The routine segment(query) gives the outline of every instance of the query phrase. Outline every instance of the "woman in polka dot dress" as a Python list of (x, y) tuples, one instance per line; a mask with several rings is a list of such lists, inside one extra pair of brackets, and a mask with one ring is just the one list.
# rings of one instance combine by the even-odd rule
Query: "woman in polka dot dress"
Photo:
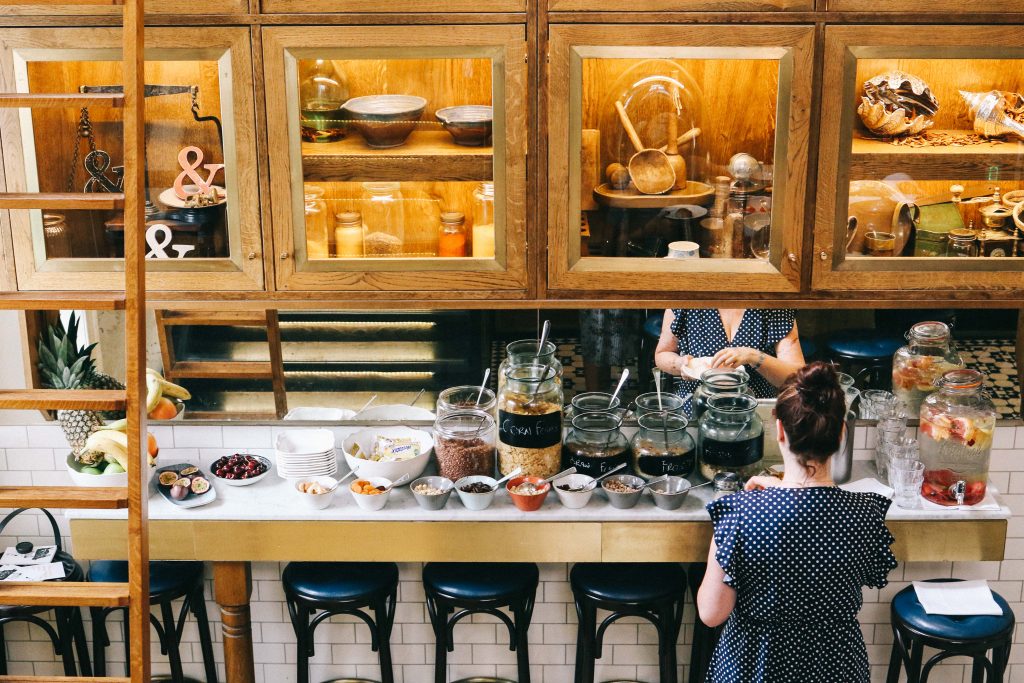
[(714, 527), (707, 571), (696, 600), (700, 617), (709, 627), (726, 623), (709, 668), (707, 680), (714, 683), (748, 683), (756, 681), (775, 683), (868, 683), (869, 664), (857, 616), (862, 604), (862, 586), (885, 587), (889, 571), (897, 565), (889, 546), (895, 541), (884, 523), (890, 500), (877, 494), (848, 492), (835, 487), (830, 478), (830, 456), (838, 450), (844, 426), (845, 402), (833, 368), (816, 362), (800, 370), (783, 385), (776, 408), (778, 439), (785, 465), (784, 478), (756, 477), (747, 482), (747, 490), (720, 498), (707, 505)]
[(794, 309), (668, 309), (665, 313), (661, 336), (655, 351), (655, 363), (663, 371), (676, 378), (676, 392), (685, 399), (684, 410), (692, 416), (691, 397), (699, 383), (683, 376), (682, 370), (693, 358), (712, 357), (711, 367), (729, 369), (744, 366), (750, 378), (749, 387), (757, 398), (774, 398), (783, 381), (805, 363), (799, 342)]

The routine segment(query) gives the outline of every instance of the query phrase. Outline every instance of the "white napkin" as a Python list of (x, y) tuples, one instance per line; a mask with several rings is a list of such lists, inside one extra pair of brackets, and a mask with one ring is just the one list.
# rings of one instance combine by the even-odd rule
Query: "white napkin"
[(973, 505), (960, 505), (946, 506), (931, 502), (922, 496), (920, 498), (922, 509), (932, 511), (948, 511), (952, 510), (961, 511), (992, 511), (1000, 509), (1000, 505), (996, 501), (993, 495), (995, 489), (990, 482), (986, 489), (986, 493), (983, 500)]
[(993, 597), (986, 580), (975, 580), (973, 581), (943, 582), (913, 582), (914, 589), (922, 606), (928, 614), (959, 616), (986, 615), (1002, 615), (1002, 610)]
[(859, 480), (840, 485), (839, 488), (847, 491), (864, 493), (865, 492), (876, 493), (891, 499), (894, 494), (894, 489), (890, 488), (874, 478), (864, 478)]

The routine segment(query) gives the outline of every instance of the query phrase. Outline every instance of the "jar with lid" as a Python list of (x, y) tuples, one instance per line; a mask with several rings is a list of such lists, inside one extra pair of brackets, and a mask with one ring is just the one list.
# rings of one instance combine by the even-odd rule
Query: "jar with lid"
[(628, 461), (630, 452), (629, 443), (621, 431), (621, 417), (614, 413), (606, 412), (590, 412), (576, 415), (571, 422), (572, 427), (566, 435), (562, 450), (562, 470), (574, 466), (579, 473), (597, 477)]
[(906, 404), (908, 414), (913, 415), (918, 413), (925, 398), (936, 389), (935, 381), (947, 371), (964, 367), (964, 363), (952, 343), (950, 327), (943, 322), (927, 321), (913, 325), (907, 335), (908, 345), (900, 348), (894, 355), (892, 377), (893, 392), (897, 398)]
[(329, 258), (330, 252), (330, 239), (331, 219), (324, 196), (324, 189), (318, 186), (306, 184), (304, 188), (306, 248), (306, 256), (308, 260)]
[(43, 232), (45, 248), (46, 259), (70, 258), (72, 254), (65, 214), (43, 214)]
[(684, 408), (685, 400), (677, 394), (664, 392), (659, 395), (656, 391), (644, 394), (638, 395), (634, 401), (635, 409), (635, 413), (637, 420), (649, 413), (667, 412), (681, 415), (685, 417)]
[(466, 239), (465, 216), (460, 212), (443, 212), (440, 216), (440, 224), (438, 238), (438, 257), (466, 257)]
[(713, 499), (716, 500), (724, 496), (741, 491), (741, 482), (738, 476), (733, 472), (720, 472), (714, 476), (712, 481), (713, 491)]
[(495, 207), (494, 182), (481, 182), (473, 194), (474, 199), (472, 237), (472, 257), (477, 258), (495, 258)]
[(949, 236), (949, 244), (948, 255), (952, 257), (973, 257), (978, 256), (978, 249), (976, 236), (974, 231), (966, 228), (950, 229)]
[(460, 410), (443, 415), (439, 414), (434, 426), (435, 455), (440, 475), (446, 477), (454, 482), (466, 476), (482, 475), (492, 477), (495, 471), (496, 455), (496, 426), (492, 416), (481, 410)]
[(737, 394), (754, 396), (749, 387), (749, 377), (743, 367), (734, 369), (707, 369), (701, 375), (701, 379), (692, 397), (692, 417), (694, 421), (698, 422), (707, 409), (710, 397), (718, 395)]
[(498, 387), (499, 393), (504, 384), (507, 370), (514, 365), (531, 364), (535, 363), (547, 365), (555, 369), (555, 380), (561, 387), (563, 366), (556, 356), (557, 346), (552, 342), (546, 340), (543, 347), (538, 354), (538, 339), (525, 339), (511, 342), (506, 345), (506, 355), (499, 366), (498, 371)]
[(665, 474), (686, 478), (694, 471), (696, 463), (696, 445), (687, 430), (688, 423), (685, 417), (677, 413), (664, 411), (646, 413), (638, 418), (639, 429), (631, 441), (631, 449), (633, 457), (633, 469), (636, 474), (648, 480)]
[(700, 417), (698, 436), (698, 448), (702, 475), (709, 480), (722, 471), (734, 472), (744, 480), (757, 472), (764, 455), (764, 442), (763, 423), (756, 413), (757, 401), (753, 396), (742, 394), (712, 395), (708, 400), (707, 411)]
[(358, 258), (363, 256), (364, 252), (363, 242), (366, 230), (361, 213), (357, 211), (349, 211), (336, 214), (335, 219), (335, 255), (340, 258)]
[(619, 410), (621, 402), (618, 397), (614, 397), (610, 394), (603, 392), (584, 392), (575, 395), (565, 409), (565, 420), (572, 420), (578, 415), (586, 413), (608, 413), (619, 416), (621, 420), (624, 416), (624, 411)]
[(470, 410), (479, 410), (493, 415), (496, 404), (496, 395), (491, 389), (484, 387), (482, 391), (479, 385), (465, 385), (447, 388), (439, 394), (436, 404), (436, 416), (440, 417), (452, 412)]
[(937, 380), (937, 391), (925, 398), (920, 411), (919, 451), (924, 467), (924, 481), (921, 494), (931, 502), (948, 506), (977, 504), (985, 497), (993, 435), (998, 412), (983, 388), (984, 374), (970, 368), (947, 371)]
[(558, 472), (561, 459), (563, 402), (564, 398), (561, 383), (557, 381), (555, 368), (539, 363), (510, 365), (505, 372), (505, 383), (499, 391), (497, 400), (498, 420), (498, 456), (500, 473), (505, 476), (521, 466), (523, 475), (550, 477)]
[(361, 184), (363, 189), (362, 208), (363, 219), (366, 227), (363, 242), (365, 257), (395, 257), (404, 254), (405, 244), (403, 196), (398, 182), (365, 182)]
[[(346, 125), (343, 121), (342, 105), (348, 100), (348, 88), (345, 78), (335, 68), (333, 61), (316, 59), (308, 75), (300, 84), (299, 93), (301, 120), (300, 125), (300, 133), (303, 140), (309, 142), (331, 142), (345, 138)], [(309, 62), (300, 62), (304, 65)]]

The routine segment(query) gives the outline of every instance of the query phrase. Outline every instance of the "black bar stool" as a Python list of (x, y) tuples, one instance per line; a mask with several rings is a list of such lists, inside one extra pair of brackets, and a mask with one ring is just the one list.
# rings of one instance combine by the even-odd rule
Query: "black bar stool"
[[(162, 561), (149, 564), (150, 577), (149, 600), (151, 606), (159, 606), (161, 615), (159, 619), (152, 613), (149, 617), (158, 636), (161, 654), (168, 656), (172, 682), (181, 683), (185, 681), (180, 652), (180, 645), (186, 617), (190, 611), (196, 619), (204, 662), (207, 683), (217, 683), (217, 675), (204, 593), (204, 566), (202, 562)], [(130, 676), (130, 636), (128, 627), (127, 608), (119, 607), (112, 608), (92, 607), (90, 611), (92, 618), (94, 661), (97, 678), (106, 676), (105, 649), (110, 643), (105, 623), (107, 616), (117, 611), (124, 613), (123, 632), (126, 653), (125, 672)], [(89, 581), (104, 583), (122, 583), (128, 581), (128, 563), (124, 561), (95, 561), (90, 564)], [(177, 617), (175, 617), (172, 602), (183, 598)]]
[[(530, 683), (530, 676), (527, 635), (532, 615), (539, 578), (539, 569), (533, 563), (427, 563), (423, 570), (423, 582), (428, 610), (436, 640), (435, 669), (435, 683), (447, 683), (447, 653), (454, 650), (454, 626), (462, 619), (472, 614), (483, 613), (496, 617), (507, 626), (510, 636), (510, 650), (516, 651), (519, 683)], [(512, 618), (498, 609), (505, 607), (512, 611)]]
[[(656, 626), (658, 633), (660, 683), (677, 683), (676, 645), (681, 625), (686, 587), (686, 575), (681, 566), (673, 563), (581, 563), (574, 566), (569, 575), (579, 621), (575, 665), (575, 683), (594, 683), (595, 661), (601, 657), (602, 638), (607, 627), (619, 619), (629, 616), (641, 617)], [(597, 624), (597, 609), (607, 610), (612, 613)]]
[(824, 359), (837, 362), (843, 371), (853, 376), (857, 381), (857, 385), (863, 389), (890, 389), (892, 380), (892, 360), (896, 351), (906, 343), (903, 338), (874, 329), (841, 330), (824, 341)]
[[(699, 614), (695, 614), (693, 638), (691, 645), (691, 651), (688, 683), (701, 683), (705, 681), (712, 657), (724, 626), (709, 627), (701, 620)], [(691, 563), (687, 568), (687, 579), (694, 604), (696, 604), (697, 594), (705, 576), (707, 567), (706, 563)]]
[[(934, 615), (926, 613), (917, 597), (913, 586), (908, 586), (894, 597), (891, 604), (891, 621), (894, 634), (894, 640), (886, 683), (898, 683), (901, 669), (906, 670), (908, 683), (926, 683), (933, 667), (943, 660), (957, 656), (972, 657), (972, 683), (1002, 683), (1011, 647), (1015, 621), (1014, 614), (1004, 598), (993, 591), (993, 597), (1002, 610), (1000, 616), (956, 616)], [(922, 665), (923, 650), (926, 646), (940, 650)], [(957, 579), (937, 579), (936, 582), (960, 581)], [(989, 649), (993, 652), (992, 659), (988, 660)]]
[[(62, 657), (65, 676), (76, 676), (76, 652), (82, 676), (92, 676), (92, 670), (81, 612), (78, 607), (63, 607), (0, 605), (0, 676), (8, 673), (5, 641), (3, 631), (4, 624), (15, 622), (25, 622), (41, 628), (49, 638), (56, 654)], [(60, 532), (55, 519), (48, 510), (41, 508), (30, 508), (40, 510), (50, 523), (56, 552), (53, 562), (62, 562), (66, 577), (52, 581), (80, 582), (84, 580), (84, 571), (71, 555), (63, 550)], [(12, 519), (28, 509), (22, 508), (10, 512), (0, 523), (0, 535)], [(56, 629), (39, 616), (53, 609)], [(18, 552), (29, 552), (20, 548)]]
[[(378, 652), (382, 683), (393, 683), (390, 641), (394, 618), (398, 586), (398, 565), (393, 563), (293, 562), (287, 565), (282, 575), (282, 581), (290, 616), (297, 640), (297, 683), (309, 683), (309, 659), (314, 656), (314, 631), (319, 624), (337, 614), (345, 614), (357, 617), (368, 625), (371, 635), (371, 650)], [(364, 608), (373, 610), (373, 618)]]

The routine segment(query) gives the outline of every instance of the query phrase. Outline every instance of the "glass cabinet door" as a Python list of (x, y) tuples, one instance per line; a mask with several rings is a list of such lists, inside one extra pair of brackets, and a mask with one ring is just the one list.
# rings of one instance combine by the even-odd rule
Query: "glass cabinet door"
[(526, 290), (525, 245), (525, 35), (524, 26), (486, 26), (376, 27), (371, 31), (356, 27), (272, 27), (264, 30), (272, 204), (277, 288), (299, 290), (446, 292), (470, 298), (491, 290)]
[[(154, 290), (250, 290), (263, 288), (263, 265), (257, 189), (251, 50), (246, 28), (187, 28), (146, 29), (146, 213), (147, 285)], [(3, 172), (7, 192), (94, 193), (98, 196), (122, 192), (123, 164), (121, 109), (87, 101), (83, 107), (0, 109), (0, 139), (3, 149)], [(120, 209), (67, 210), (53, 209), (0, 211), (0, 222), (12, 239), (18, 288), (26, 290), (122, 289), (124, 222)], [(122, 91), (119, 29), (0, 29), (0, 91), (31, 93), (116, 93)]]
[(548, 290), (641, 292), (736, 291), (790, 292), (799, 290), (810, 97), (813, 29), (809, 27), (644, 26), (552, 25), (548, 119), (549, 139), (548, 200)]
[[(813, 284), (816, 289), (849, 290), (1021, 290), (1024, 261), (1024, 52), (1018, 30), (999, 26), (852, 26), (827, 28), (824, 81), (835, 85), (823, 92), (821, 133), (817, 213), (814, 233)], [(919, 44), (908, 43), (907, 36), (920, 34)]]
[[(653, 11), (701, 12), (714, 11), (729, 12), (752, 11), (814, 11), (815, 0), (640, 0), (629, 5), (630, 11)], [(594, 11), (621, 12), (624, 5), (614, 0), (548, 0), (549, 11)]]

